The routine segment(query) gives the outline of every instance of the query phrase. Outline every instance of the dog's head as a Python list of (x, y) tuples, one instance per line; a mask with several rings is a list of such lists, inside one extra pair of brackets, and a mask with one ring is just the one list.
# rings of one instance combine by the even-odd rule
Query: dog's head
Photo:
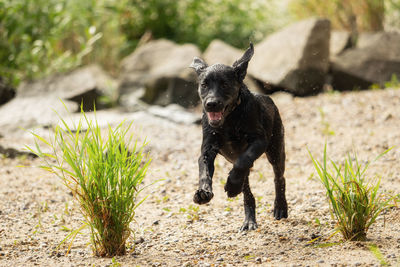
[(213, 127), (221, 127), (227, 115), (239, 104), (240, 100), (239, 95), (241, 86), (246, 75), (248, 64), (254, 53), (253, 44), (250, 43), (250, 47), (246, 51), (242, 57), (236, 61), (232, 66), (228, 66), (221, 64), (215, 64), (209, 67), (202, 59), (195, 57), (190, 67), (194, 69), (198, 75), (199, 79), (199, 85), (198, 90), (200, 98), (202, 102), (203, 108), (207, 116), (209, 124)]

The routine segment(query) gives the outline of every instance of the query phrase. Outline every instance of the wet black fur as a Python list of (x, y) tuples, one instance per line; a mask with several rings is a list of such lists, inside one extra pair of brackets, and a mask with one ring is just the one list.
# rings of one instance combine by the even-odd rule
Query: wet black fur
[[(275, 219), (287, 218), (288, 214), (285, 193), (285, 180), (284, 176), (285, 164), (284, 129), (278, 110), (269, 96), (251, 93), (243, 82), (247, 69), (248, 63), (253, 55), (253, 45), (250, 46), (242, 57), (234, 63), (232, 67), (220, 64), (209, 66), (199, 58), (195, 58), (191, 66), (197, 72), (199, 79), (199, 93), (203, 107), (203, 116), (202, 120), (203, 138), (199, 160), (199, 188), (195, 193), (193, 199), (195, 203), (202, 204), (208, 203), (213, 198), (212, 185), (212, 179), (214, 172), (214, 162), (216, 155), (220, 154), (234, 165), (229, 174), (225, 187), (228, 197), (234, 197), (243, 192), (244, 200), (245, 220), (241, 230), (252, 230), (257, 228), (255, 209), (255, 200), (250, 189), (248, 175), (255, 160), (265, 153), (274, 170), (275, 178), (275, 192), (274, 215)], [(223, 112), (223, 118), (218, 121), (210, 121), (206, 112)]]

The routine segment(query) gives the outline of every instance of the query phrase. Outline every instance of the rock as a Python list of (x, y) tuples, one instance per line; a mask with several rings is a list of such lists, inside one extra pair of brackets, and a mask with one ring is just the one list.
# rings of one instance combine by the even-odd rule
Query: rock
[(289, 26), (278, 32), (271, 34), (263, 41), (255, 46), (255, 54), (249, 65), (248, 73), (257, 79), (274, 86), (283, 88), (296, 95), (308, 95), (317, 93), (321, 91), (325, 81), (325, 77), (329, 67), (329, 54), (330, 24), (329, 20), (323, 19), (307, 19)]
[(167, 119), (176, 123), (187, 124), (187, 125), (200, 122), (201, 118), (200, 116), (193, 113), (187, 111), (183, 108), (181, 106), (174, 104), (172, 104), (166, 107), (152, 106), (148, 108), (147, 112), (148, 112), (153, 115)]
[(26, 156), (31, 158), (35, 158), (38, 157), (34, 154), (28, 151), (24, 151), (11, 147), (3, 147), (0, 143), (0, 155), (2, 155), (7, 158), (16, 158), (22, 156)]
[(17, 97), (29, 98), (42, 96), (43, 98), (50, 96), (64, 100), (75, 102), (80, 106), (83, 101), (83, 110), (88, 111), (93, 110), (93, 103), (95, 103), (98, 110), (102, 107), (99, 101), (98, 102), (100, 96), (105, 96), (111, 98), (116, 94), (111, 91), (115, 88), (115, 82), (106, 73), (102, 71), (100, 67), (96, 65), (89, 65), (65, 74), (58, 74), (41, 80), (30, 82), (25, 82), (20, 85), (17, 91), (18, 93)]
[(346, 49), (350, 48), (351, 46), (351, 37), (349, 32), (343, 31), (333, 31), (331, 32), (330, 41), (330, 57), (332, 58), (340, 54)]
[(1, 76), (0, 78), (0, 105), (1, 105), (9, 101), (14, 97), (16, 93), (15, 94), (15, 89), (5, 84)]
[(355, 48), (347, 50), (339, 56), (334, 59), (332, 65), (332, 85), (335, 90), (352, 90), (356, 88), (361, 89), (366, 89), (372, 84), (377, 83), (383, 85), (385, 81), (390, 81), (393, 74), (400, 78), (400, 45), (400, 33), (394, 32), (385, 32), (366, 38), (361, 38), (360, 44)]
[(174, 77), (168, 77), (161, 75), (149, 80), (145, 83), (145, 92), (142, 98), (145, 102), (158, 105), (165, 106), (170, 104), (175, 103), (187, 108), (196, 106), (199, 102), (199, 98), (197, 90), (197, 84), (195, 80), (196, 78), (193, 71), (189, 69), (184, 69), (181, 73)]
[(11, 101), (0, 107), (0, 128), (3, 133), (11, 133), (22, 128), (28, 129), (37, 126), (48, 126), (58, 122), (61, 116), (63, 118), (78, 110), (82, 102), (84, 111), (93, 110), (93, 102), (98, 110), (102, 107), (98, 101), (100, 96), (107, 96), (111, 97), (112, 92), (113, 80), (106, 75), (98, 66), (94, 65), (80, 68), (69, 73), (56, 75), (40, 80), (22, 83), (17, 90), (17, 96)]
[(371, 43), (375, 42), (381, 38), (385, 35), (385, 32), (363, 32), (358, 34), (356, 46), (358, 48), (363, 48), (368, 47)]
[(28, 129), (37, 126), (46, 126), (51, 125), (58, 121), (59, 117), (65, 117), (69, 114), (68, 110), (73, 111), (78, 110), (78, 104), (70, 101), (64, 101), (63, 104), (57, 96), (50, 95), (46, 97), (43, 94), (38, 96), (24, 97), (17, 97), (0, 107), (0, 130), (5, 136), (9, 133), (12, 133), (22, 129), (20, 128)]
[[(231, 65), (238, 59), (243, 55), (244, 51), (241, 50), (227, 44), (220, 40), (216, 39), (211, 42), (205, 51), (203, 55), (203, 59), (210, 65), (218, 63), (227, 65)], [(258, 83), (249, 75), (247, 75), (244, 82), (248, 87), (251, 91), (262, 93), (263, 92), (262, 87), (260, 87)]]
[(238, 59), (243, 55), (244, 51), (241, 50), (227, 44), (222, 41), (217, 39), (218, 40), (213, 40), (209, 45), (203, 54), (203, 59), (210, 65), (214, 64), (219, 63), (227, 65), (231, 65)]
[(290, 94), (286, 92), (276, 92), (270, 96), (274, 102), (278, 107), (290, 106), (292, 104), (293, 100), (293, 96)]
[(200, 57), (200, 51), (195, 45), (189, 44), (179, 45), (167, 40), (162, 39), (150, 42), (140, 47), (122, 61), (122, 71), (119, 88), (119, 92), (121, 99), (121, 105), (127, 105), (125, 99), (129, 98), (129, 95), (141, 88), (146, 88), (145, 92), (142, 99), (151, 104), (156, 103), (156, 104), (167, 105), (171, 103), (176, 103), (186, 107), (197, 104), (199, 100), (197, 94), (196, 75), (188, 68), (194, 57)]

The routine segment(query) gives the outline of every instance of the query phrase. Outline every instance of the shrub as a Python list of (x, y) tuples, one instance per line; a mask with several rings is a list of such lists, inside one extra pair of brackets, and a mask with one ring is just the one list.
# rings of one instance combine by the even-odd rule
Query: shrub
[(384, 1), (380, 0), (333, 0), (329, 1), (309, 0), (292, 0), (290, 3), (289, 8), (292, 14), (298, 19), (299, 19), (311, 16), (318, 16), (325, 17), (330, 19), (334, 28), (344, 29), (352, 31), (357, 29), (361, 31), (377, 31), (383, 29), (385, 10)]
[(151, 32), (153, 38), (165, 38), (180, 43), (190, 42), (196, 44), (204, 50), (212, 39), (219, 38), (232, 45), (242, 48), (246, 48), (250, 40), (254, 42), (260, 40), (265, 35), (286, 23), (287, 19), (278, 5), (279, 0), (263, 0), (259, 1), (245, 0), (186, 0), (182, 1), (168, 0), (89, 0), (85, 1), (77, 0), (2, 0), (0, 4), (0, 76), (6, 77), (15, 87), (21, 80), (42, 77), (55, 72), (67, 71), (80, 65), (97, 62), (113, 74), (118, 75), (119, 60), (133, 51), (141, 38), (147, 32)]
[[(386, 209), (391, 206), (389, 203), (391, 199), (387, 199), (383, 195), (378, 193), (381, 178), (371, 179), (366, 178), (366, 172), (370, 162), (363, 166), (359, 162), (356, 154), (352, 155), (349, 154), (342, 167), (331, 160), (331, 168), (328, 166), (326, 148), (325, 144), (324, 154), (322, 164), (318, 161), (309, 153), (320, 180), (325, 188), (332, 212), (337, 221), (337, 228), (346, 240), (357, 240), (362, 241), (366, 240), (366, 234), (369, 228), (376, 220), (379, 214)], [(376, 157), (375, 161), (381, 157), (389, 151), (388, 150)]]
[[(143, 147), (137, 147), (137, 141), (133, 143), (132, 135), (128, 137), (127, 135), (131, 125), (120, 124), (114, 129), (109, 128), (107, 137), (103, 136), (96, 120), (92, 122), (82, 110), (82, 118), (76, 127), (72, 128), (61, 118), (61, 125), (55, 127), (54, 137), (48, 141), (34, 133), (36, 147), (29, 149), (43, 159), (45, 163), (42, 167), (60, 177), (65, 185), (71, 192), (80, 205), (81, 211), (85, 219), (85, 223), (90, 229), (92, 244), (96, 254), (102, 256), (111, 256), (125, 254), (125, 243), (132, 231), (130, 224), (134, 219), (136, 207), (144, 201), (137, 202), (137, 195), (141, 191), (140, 186), (145, 176), (150, 160), (143, 153)], [(38, 143), (44, 143), (52, 152), (47, 154)], [(133, 144), (133, 149), (129, 152), (128, 147)], [(85, 123), (88, 129), (83, 128)]]
[(244, 48), (248, 46), (250, 39), (254, 42), (258, 41), (264, 37), (266, 33), (269, 33), (286, 23), (286, 17), (282, 15), (276, 0), (264, 0), (260, 1), (244, 0), (189, 0), (183, 1), (165, 0), (161, 1), (157, 0), (126, 0), (127, 4), (124, 12), (125, 18), (122, 26), (129, 40), (137, 40), (143, 35), (145, 31), (149, 31), (153, 34), (154, 38), (165, 38), (173, 40), (179, 43), (191, 42), (199, 45), (201, 49), (205, 49), (212, 40), (216, 38), (222, 39), (226, 42), (232, 45), (240, 48)]
[(110, 69), (116, 65), (116, 58), (119, 52), (118, 48), (124, 40), (122, 35), (118, 32), (119, 22), (115, 12), (106, 5), (111, 0), (91, 0), (87, 1), (73, 0), (38, 0), (34, 1), (20, 0), (5, 0), (0, 2), (0, 76), (6, 77), (9, 82), (16, 86), (21, 80), (42, 77), (51, 73), (67, 71), (85, 63), (96, 61), (101, 63)]

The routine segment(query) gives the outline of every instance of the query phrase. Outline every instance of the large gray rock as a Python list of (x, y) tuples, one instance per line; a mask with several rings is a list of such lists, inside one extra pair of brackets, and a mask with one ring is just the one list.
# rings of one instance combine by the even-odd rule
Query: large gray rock
[(25, 82), (20, 85), (18, 89), (18, 93), (17, 97), (36, 97), (40, 96), (45, 97), (51, 95), (62, 100), (71, 101), (75, 102), (79, 104), (83, 103), (83, 109), (86, 111), (93, 110), (93, 104), (96, 104), (97, 109), (101, 108), (101, 103), (97, 100), (101, 97), (105, 96), (112, 100), (116, 85), (115, 81), (108, 76), (98, 65), (90, 65), (79, 68), (71, 72), (64, 74), (58, 74), (39, 80), (31, 82)]
[(154, 103), (165, 105), (172, 103), (176, 103), (185, 106), (189, 106), (197, 104), (198, 100), (196, 89), (196, 76), (187, 70), (194, 56), (199, 57), (201, 53), (199, 49), (194, 45), (190, 44), (179, 45), (167, 40), (162, 39), (150, 42), (138, 48), (130, 55), (122, 61), (121, 81), (119, 86), (120, 102), (124, 106), (130, 103), (127, 99), (130, 99), (130, 95), (141, 88), (145, 88), (145, 92), (143, 98), (146, 102), (153, 104)]
[(147, 112), (155, 116), (163, 118), (176, 123), (189, 125), (192, 124), (201, 122), (201, 118), (200, 114), (195, 113), (186, 111), (185, 109), (180, 106), (175, 104), (172, 104), (165, 107), (156, 106), (156, 105), (152, 106), (148, 108)]
[(375, 83), (382, 84), (386, 81), (390, 81), (393, 74), (400, 78), (400, 33), (394, 32), (387, 32), (360, 38), (361, 42), (356, 48), (347, 50), (339, 56), (335, 58), (332, 64), (332, 85), (335, 90), (367, 89), (370, 85)]
[(218, 63), (219, 63), (227, 65), (231, 65), (238, 59), (243, 55), (244, 51), (243, 51), (232, 46), (222, 41), (217, 39), (212, 41), (204, 52), (202, 58), (210, 65)]
[(56, 75), (40, 80), (21, 84), (17, 91), (17, 96), (13, 99), (0, 107), (0, 131), (5, 135), (11, 134), (16, 131), (22, 128), (26, 129), (38, 126), (50, 126), (59, 121), (60, 117), (67, 117), (70, 113), (78, 111), (82, 101), (84, 111), (93, 110), (93, 104), (96, 103), (96, 108), (100, 107), (98, 100), (100, 96), (110, 95), (113, 82), (98, 66), (87, 66), (73, 71), (69, 73)]
[(145, 90), (144, 94), (141, 98), (147, 103), (154, 104), (164, 106), (175, 103), (187, 108), (196, 106), (199, 102), (199, 97), (196, 89), (197, 89), (196, 77), (194, 73), (189, 69), (185, 69), (178, 74), (174, 76), (166, 76), (162, 75), (156, 76), (151, 79), (147, 80), (144, 86)]
[(65, 101), (61, 102), (59, 98), (50, 95), (46, 97), (42, 96), (35, 96), (17, 97), (0, 107), (0, 132), (5, 136), (12, 134), (20, 130), (32, 128), (38, 126), (47, 126), (52, 125), (58, 121), (61, 117), (65, 118), (69, 113), (78, 109), (78, 104), (70, 101)]
[(331, 32), (330, 41), (330, 57), (333, 58), (337, 56), (342, 53), (345, 49), (347, 49), (351, 47), (351, 37), (350, 32), (344, 31), (333, 31)]
[(255, 46), (255, 54), (249, 65), (248, 73), (257, 79), (274, 86), (283, 88), (296, 95), (306, 95), (318, 93), (322, 90), (323, 86), (329, 66), (330, 21), (325, 19), (316, 19), (314, 18), (301, 21), (289, 26), (278, 32), (271, 34), (263, 41)]
[(385, 37), (383, 36), (389, 34), (386, 32), (362, 32), (358, 34), (356, 45), (357, 48), (364, 48), (370, 46), (371, 43), (374, 43), (378, 41), (380, 39)]
[(15, 89), (10, 86), (9, 86), (4, 82), (3, 81), (2, 77), (0, 77), (0, 105), (1, 105), (11, 100), (15, 95), (16, 94)]
[[(227, 65), (231, 65), (238, 59), (243, 55), (244, 51), (236, 48), (220, 40), (217, 39), (212, 41), (204, 52), (202, 56), (206, 63), (210, 65), (218, 63)], [(251, 91), (262, 93), (262, 89), (258, 86), (257, 82), (252, 79), (248, 74), (243, 82), (248, 86)]]

